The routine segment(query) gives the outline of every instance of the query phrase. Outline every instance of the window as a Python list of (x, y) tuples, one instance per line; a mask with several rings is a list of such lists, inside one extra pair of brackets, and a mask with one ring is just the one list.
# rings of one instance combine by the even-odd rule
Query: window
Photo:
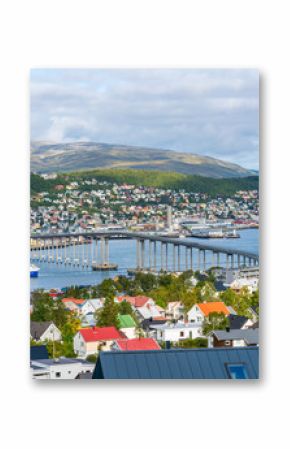
[(244, 364), (228, 364), (226, 365), (229, 376), (232, 379), (248, 379), (248, 374), (246, 368)]
[(231, 341), (229, 340), (227, 340), (224, 342), (225, 346), (230, 346), (231, 345)]
[(184, 332), (182, 330), (180, 333), (180, 337), (183, 337), (184, 336)]
[(56, 372), (55, 375), (58, 379), (59, 378), (61, 377), (61, 372)]

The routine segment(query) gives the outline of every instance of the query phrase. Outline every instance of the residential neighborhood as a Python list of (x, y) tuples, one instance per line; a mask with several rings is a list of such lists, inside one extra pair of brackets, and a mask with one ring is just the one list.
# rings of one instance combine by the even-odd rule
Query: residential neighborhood
[[(103, 363), (102, 354), (107, 352), (111, 353), (128, 352), (132, 354), (156, 351), (167, 354), (176, 351), (213, 351), (233, 350), (259, 347), (258, 278), (254, 278), (251, 269), (246, 277), (244, 269), (239, 272), (232, 273), (236, 281), (251, 279), (256, 279), (256, 289), (252, 290), (245, 284), (240, 289), (232, 288), (232, 282), (228, 287), (222, 271), (217, 271), (219, 282), (212, 273), (184, 272), (178, 275), (161, 274), (157, 276), (152, 274), (139, 273), (133, 278), (117, 276), (113, 279), (105, 279), (99, 286), (34, 291), (31, 295), (31, 349), (34, 355), (31, 364), (32, 378), (37, 379), (95, 379), (98, 364)], [(221, 282), (224, 286), (223, 290), (219, 288)], [(214, 353), (210, 352), (212, 358)]]

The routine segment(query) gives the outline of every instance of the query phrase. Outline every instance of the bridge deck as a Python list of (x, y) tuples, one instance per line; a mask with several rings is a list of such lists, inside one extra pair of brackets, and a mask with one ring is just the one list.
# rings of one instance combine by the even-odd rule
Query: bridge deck
[(96, 238), (107, 237), (107, 238), (119, 236), (120, 237), (134, 239), (141, 239), (171, 244), (179, 246), (183, 246), (189, 248), (193, 248), (201, 250), (210, 251), (217, 253), (221, 253), (229, 255), (239, 255), (243, 257), (248, 257), (257, 260), (259, 259), (259, 255), (255, 253), (250, 252), (233, 248), (228, 248), (220, 246), (216, 246), (187, 240), (188, 239), (171, 238), (148, 234), (125, 231), (111, 231), (101, 232), (91, 231), (93, 232), (77, 233), (39, 234), (35, 233), (31, 234), (31, 238), (37, 240), (41, 240), (55, 238), (82, 237), (92, 237)]

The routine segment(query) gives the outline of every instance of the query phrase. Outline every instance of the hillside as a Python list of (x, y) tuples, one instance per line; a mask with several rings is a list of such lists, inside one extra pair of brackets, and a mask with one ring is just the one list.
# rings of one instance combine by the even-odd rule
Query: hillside
[[(197, 192), (206, 193), (212, 196), (225, 196), (234, 194), (237, 190), (255, 190), (259, 188), (259, 177), (255, 176), (240, 178), (217, 179), (200, 176), (175, 173), (141, 170), (137, 170), (99, 169), (101, 170), (84, 171), (68, 173), (60, 173), (56, 179), (52, 180), (44, 180), (39, 175), (31, 174), (31, 194), (43, 191), (53, 192), (55, 185), (74, 181), (94, 178), (100, 181), (115, 182), (119, 184), (125, 183), (132, 184), (139, 186), (149, 186), (175, 190), (183, 189), (189, 192)], [(95, 190), (95, 185), (90, 187)]]
[(64, 144), (60, 144), (48, 142), (32, 142), (31, 147), (31, 170), (38, 173), (49, 172), (69, 172), (77, 170), (86, 170), (107, 168), (122, 169), (151, 170), (165, 172), (175, 172), (187, 175), (195, 175), (216, 178), (230, 178), (251, 176), (253, 173), (236, 164), (226, 162), (210, 157), (187, 153), (150, 148), (87, 142), (79, 142)]

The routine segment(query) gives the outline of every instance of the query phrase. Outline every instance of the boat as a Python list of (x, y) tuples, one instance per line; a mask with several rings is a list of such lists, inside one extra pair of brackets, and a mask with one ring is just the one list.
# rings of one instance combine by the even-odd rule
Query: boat
[(236, 232), (235, 228), (233, 231), (226, 232), (225, 237), (228, 238), (240, 238), (240, 234)]
[(208, 230), (206, 231), (202, 231), (194, 233), (195, 232), (191, 233), (191, 237), (208, 239), (213, 238), (213, 239), (220, 238), (224, 238), (224, 234), (222, 231), (216, 230)]
[(33, 277), (38, 277), (38, 275), (40, 268), (35, 265), (31, 264), (33, 265), (30, 265), (30, 275), (31, 279)]

